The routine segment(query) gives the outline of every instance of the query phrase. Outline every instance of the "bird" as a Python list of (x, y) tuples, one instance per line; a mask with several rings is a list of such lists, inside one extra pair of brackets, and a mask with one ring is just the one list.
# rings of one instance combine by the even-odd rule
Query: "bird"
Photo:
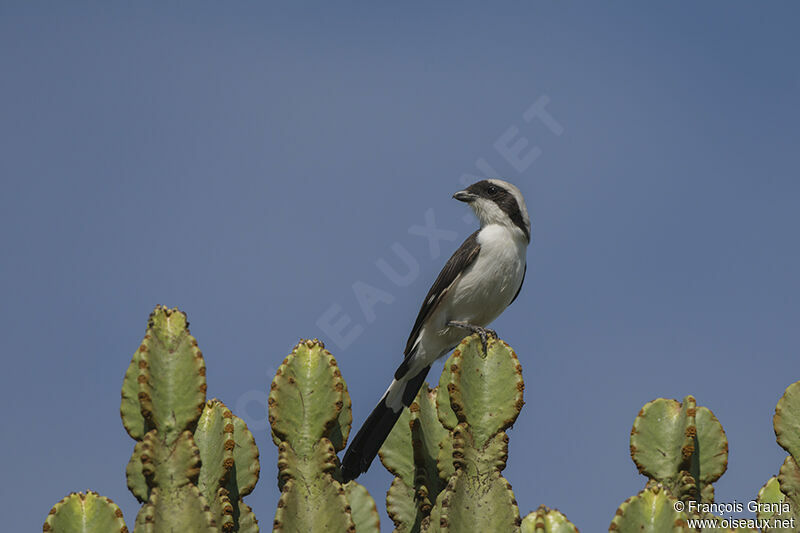
[(499, 179), (485, 179), (455, 193), (452, 198), (469, 204), (479, 221), (480, 227), (466, 239), (447, 261), (425, 297), (410, 333), (404, 352), (404, 359), (395, 372), (393, 381), (350, 443), (341, 462), (341, 474), (345, 483), (366, 472), (404, 409), (412, 404), (426, 377), (433, 362), (450, 352), (469, 334), (477, 333), (486, 352), (487, 337), (497, 334), (486, 328), (519, 296), (526, 272), (526, 252), (531, 239), (531, 225), (523, 195), (515, 185)]

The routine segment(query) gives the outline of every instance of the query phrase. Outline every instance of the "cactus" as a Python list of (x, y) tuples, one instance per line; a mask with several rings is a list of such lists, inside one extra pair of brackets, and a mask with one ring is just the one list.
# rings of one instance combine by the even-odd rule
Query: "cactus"
[[(728, 443), (722, 426), (709, 409), (697, 406), (694, 397), (686, 396), (682, 402), (660, 398), (647, 403), (640, 411), (635, 420), (630, 434), (630, 454), (640, 473), (650, 478), (644, 490), (624, 502), (619, 508), (610, 526), (610, 530), (625, 530), (630, 527), (641, 527), (645, 531), (658, 531), (670, 522), (676, 531), (688, 531), (686, 518), (712, 518), (714, 516), (697, 513), (697, 507), (688, 502), (714, 502), (714, 484), (727, 469)], [(683, 511), (679, 512), (674, 509), (675, 502), (681, 502)]]
[[(125, 472), (129, 489), (143, 505), (135, 520), (134, 532), (151, 533), (171, 531), (258, 533), (256, 517), (242, 499), (253, 490), (259, 475), (259, 453), (248, 427), (218, 399), (206, 401), (205, 363), (183, 312), (158, 306), (150, 316), (144, 340), (134, 354), (123, 380), (120, 414), (126, 431), (136, 442)], [(523, 385), (520, 365), (513, 351), (502, 341), (492, 340), (484, 353), (476, 336), (467, 338), (454, 353), (436, 389), (425, 385), (380, 452), (382, 462), (397, 476), (386, 497), (390, 515), (401, 531), (467, 531), (495, 529), (518, 531), (521, 520), (511, 487), (501, 474), (507, 457), (507, 429), (516, 419), (522, 406)], [(273, 531), (344, 531), (366, 533), (381, 531), (375, 502), (364, 487), (352, 481), (343, 485), (336, 452), (344, 450), (352, 420), (350, 397), (335, 360), (319, 341), (301, 341), (279, 367), (270, 389), (268, 404), (273, 441), (278, 447), (278, 483), (281, 493), (273, 525)], [(128, 531), (118, 508), (109, 500), (90, 492), (70, 495), (55, 506), (44, 524), (44, 530), (60, 533)], [(577, 531), (560, 513), (542, 508), (525, 523), (539, 531), (544, 523), (547, 531)]]
[(134, 355), (123, 382), (121, 412), (123, 423), (130, 436), (138, 441), (126, 470), (129, 489), (143, 505), (136, 520), (136, 531), (168, 531), (172, 528), (200, 532), (258, 532), (257, 522), (250, 508), (240, 499), (253, 490), (258, 478), (259, 464), (255, 441), (243, 421), (235, 416), (218, 400), (206, 401), (205, 363), (196, 341), (190, 334), (185, 314), (177, 310), (158, 306), (151, 315), (144, 341)]
[(772, 421), (778, 444), (791, 454), (786, 458), (779, 472), (778, 479), (780, 490), (785, 496), (785, 500), (791, 508), (793, 516), (797, 518), (796, 522), (800, 525), (800, 469), (798, 465), (800, 461), (800, 381), (792, 384), (787, 388), (776, 406), (776, 411)]
[(557, 510), (548, 508), (542, 505), (535, 511), (530, 513), (522, 520), (521, 527), (521, 533), (579, 533), (578, 529), (568, 520), (564, 514)]
[(686, 396), (682, 402), (660, 398), (647, 403), (640, 411), (635, 420), (630, 435), (630, 454), (640, 473), (649, 478), (643, 490), (620, 505), (609, 527), (610, 531), (625, 531), (633, 529), (644, 531), (689, 531), (688, 518), (716, 518), (711, 514), (699, 512), (698, 502), (709, 503), (714, 501), (714, 484), (727, 469), (728, 443), (722, 426), (709, 409), (697, 406), (694, 397)]
[[(797, 524), (797, 516), (793, 513), (791, 504), (787, 500), (787, 496), (782, 491), (778, 477), (773, 476), (767, 482), (759, 491), (757, 500), (759, 505), (758, 511), (756, 517), (761, 521), (766, 520), (769, 525), (761, 530), (765, 533), (795, 533), (797, 528), (791, 527), (780, 527), (784, 520), (788, 520), (790, 525), (793, 517)], [(790, 458), (791, 457), (787, 457), (787, 462)], [(785, 504), (789, 505), (788, 509)]]
[(674, 400), (658, 399), (646, 404), (635, 419), (630, 438), (631, 456), (640, 473), (664, 485), (674, 497), (684, 501), (713, 501), (713, 484), (727, 469), (728, 442), (721, 425), (711, 411), (704, 407), (697, 407), (694, 397), (688, 396), (680, 403)]
[[(485, 351), (476, 335), (465, 338), (447, 362), (436, 389), (424, 384), (409, 410), (405, 411), (380, 451), (381, 462), (395, 477), (386, 495), (387, 509), (398, 532), (508, 531), (526, 533), (578, 533), (562, 513), (542, 506), (522, 519), (510, 485), (502, 475), (508, 455), (508, 429), (515, 422), (524, 403), (521, 366), (513, 350), (500, 339), (491, 339)], [(260, 470), (258, 449), (248, 427), (219, 400), (206, 401), (205, 363), (183, 312), (158, 305), (150, 316), (147, 331), (124, 376), (120, 412), (124, 427), (136, 443), (126, 469), (127, 487), (143, 505), (136, 518), (134, 533), (157, 533), (173, 531), (258, 533), (258, 520), (242, 499), (255, 488)], [(352, 420), (350, 397), (334, 358), (318, 340), (301, 341), (280, 366), (270, 388), (268, 405), (273, 441), (278, 447), (278, 483), (281, 493), (272, 530), (281, 532), (336, 531), (376, 533), (381, 530), (375, 502), (364, 487), (352, 481), (343, 485), (336, 452), (344, 450)], [(721, 425), (710, 410), (698, 406), (691, 395), (681, 401), (657, 399), (641, 408), (630, 434), (630, 454), (640, 473), (649, 478), (643, 490), (621, 504), (609, 527), (609, 531), (712, 531), (689, 528), (689, 519), (723, 519), (698, 510), (698, 504), (714, 502), (714, 484), (727, 469), (728, 441)], [(764, 533), (799, 531), (800, 515), (800, 381), (789, 386), (777, 404), (773, 422), (777, 443), (789, 452), (777, 476), (771, 477), (758, 493), (757, 517)], [(42, 528), (45, 533), (128, 533), (120, 510), (111, 500), (91, 491), (70, 494), (52, 508)], [(755, 532), (754, 527), (715, 531)]]
[[(511, 486), (501, 473), (507, 463), (508, 437), (505, 431), (514, 423), (523, 405), (523, 382), (520, 364), (513, 350), (503, 341), (491, 338), (485, 353), (477, 335), (465, 338), (446, 363), (438, 387), (432, 390), (425, 384), (408, 411), (402, 415), (380, 452), (383, 465), (396, 476), (387, 494), (387, 509), (398, 531), (419, 532), (458, 531), (519, 531), (521, 519)], [(563, 531), (577, 531), (565, 518)], [(539, 523), (532, 516), (526, 528)]]
[[(120, 414), (126, 431), (136, 442), (126, 469), (127, 487), (143, 505), (135, 519), (134, 532), (157, 533), (170, 531), (258, 533), (257, 519), (242, 499), (254, 489), (259, 475), (259, 453), (246, 424), (217, 399), (206, 401), (205, 363), (183, 312), (158, 305), (150, 316), (144, 340), (134, 354), (123, 381)], [(513, 350), (505, 342), (492, 338), (485, 350), (476, 335), (465, 339), (448, 360), (438, 386), (432, 390), (426, 383), (380, 450), (381, 461), (396, 476), (387, 494), (387, 509), (398, 531), (428, 532), (513, 531), (544, 533), (572, 533), (578, 530), (560, 512), (541, 507), (522, 520), (510, 485), (502, 474), (507, 461), (508, 437), (505, 431), (515, 422), (524, 403), (521, 366)], [(281, 494), (273, 525), (273, 531), (337, 531), (376, 533), (381, 530), (375, 502), (364, 487), (352, 481), (343, 485), (336, 453), (345, 448), (352, 420), (350, 397), (334, 358), (318, 340), (301, 341), (281, 364), (271, 385), (268, 403), (273, 442), (278, 446), (278, 484)], [(92, 492), (70, 495), (54, 506), (42, 529), (58, 533), (128, 531), (118, 507), (107, 499)], [(697, 468), (703, 471), (704, 456), (700, 453)]]
[(300, 342), (281, 364), (271, 385), (268, 402), (270, 421), (273, 439), (279, 450), (278, 464), (281, 495), (274, 521), (274, 532), (340, 531), (379, 532), (378, 517), (374, 502), (365, 489), (353, 481), (343, 486), (337, 467), (336, 452), (343, 449), (350, 429), (351, 419), (349, 394), (333, 357), (317, 339)]
[(379, 452), (381, 462), (395, 477), (386, 497), (387, 511), (398, 531), (419, 532), (423, 521), (429, 514), (439, 494), (446, 485), (448, 477), (452, 472), (452, 461), (448, 455), (449, 470), (440, 463), (440, 451), (450, 432), (439, 422), (436, 404), (436, 389), (431, 390), (425, 382), (409, 409), (404, 411)]
[[(123, 381), (120, 412), (123, 424), (129, 435), (137, 441), (126, 469), (128, 488), (143, 505), (136, 518), (134, 532), (157, 533), (170, 531), (258, 533), (257, 520), (242, 498), (253, 490), (259, 475), (258, 451), (253, 437), (242, 420), (233, 415), (219, 400), (206, 401), (205, 363), (196, 341), (190, 334), (185, 313), (158, 305), (150, 316), (144, 340), (134, 354)], [(118, 508), (109, 500), (90, 492), (85, 494), (72, 494), (55, 506), (43, 529), (59, 533), (127, 531)], [(107, 521), (109, 511), (117, 522)], [(80, 512), (84, 518), (72, 520)]]
[(608, 531), (636, 531), (658, 533), (672, 532), (676, 533), (689, 531), (684, 513), (676, 510), (675, 505), (677, 501), (666, 488), (659, 484), (653, 484), (621, 504), (610, 526)]
[[(725, 529), (727, 521), (706, 511), (714, 500), (714, 484), (727, 469), (728, 444), (723, 428), (711, 411), (704, 407), (698, 407), (693, 396), (686, 396), (682, 402), (660, 398), (646, 404), (635, 419), (630, 438), (630, 454), (640, 472), (649, 478), (643, 491), (621, 504), (609, 527), (609, 531), (693, 531), (758, 532), (748, 523), (735, 529)], [(761, 490), (764, 498), (774, 498), (774, 484)], [(706, 526), (698, 525), (690, 527), (690, 520), (705, 519)], [(711, 523), (716, 523), (718, 527), (709, 529)]]
[[(453, 531), (518, 531), (521, 521), (518, 507), (509, 483), (501, 474), (506, 465), (508, 446), (508, 437), (504, 430), (510, 428), (522, 409), (524, 386), (521, 367), (514, 351), (500, 339), (491, 339), (485, 353), (477, 336), (473, 335), (463, 341), (447, 361), (439, 383), (439, 406), (444, 405), (440, 415), (440, 422), (451, 431), (452, 445), (452, 463), (455, 471), (450, 477), (446, 488), (437, 500), (437, 512), (442, 532)], [(430, 531), (439, 531), (438, 524), (432, 523)], [(448, 404), (456, 420), (447, 409)]]
[(769, 526), (764, 528), (764, 533), (771, 533), (795, 531), (800, 527), (800, 468), (797, 463), (800, 456), (800, 380), (788, 386), (776, 406), (773, 425), (778, 444), (789, 453), (780, 469), (777, 477), (771, 477), (758, 493), (759, 510), (758, 517), (769, 521)]
[(194, 438), (200, 451), (201, 467), (197, 485), (209, 504), (219, 528), (223, 531), (258, 532), (257, 522), (251, 509), (242, 501), (242, 497), (252, 492), (258, 479), (259, 471), (258, 451), (253, 437), (244, 422), (233, 414), (221, 401), (215, 399), (206, 403), (194, 434)]
[(800, 380), (788, 386), (781, 398), (779, 399), (773, 419), (773, 424), (778, 444), (786, 450), (796, 461), (800, 461)]
[(364, 532), (367, 533), (380, 531), (380, 522), (378, 512), (374, 500), (365, 488), (361, 485), (351, 481), (344, 485), (347, 500), (350, 505), (352, 519), (358, 533)]
[(56, 504), (51, 510), (43, 526), (43, 531), (55, 533), (66, 532), (73, 533), (128, 533), (128, 529), (124, 523), (122, 513), (118, 506), (111, 500), (92, 491), (72, 493)]
[(205, 365), (196, 341), (189, 333), (185, 315), (177, 310), (158, 306), (151, 315), (143, 342), (134, 355), (125, 376), (122, 391), (121, 415), (124, 427), (137, 442), (127, 469), (131, 491), (144, 504), (136, 521), (136, 530), (159, 531), (182, 527), (190, 527), (197, 531), (218, 531), (207, 502), (195, 484), (200, 471), (199, 451), (191, 434), (202, 412), (206, 394)]
[[(519, 530), (521, 520), (511, 487), (501, 474), (506, 462), (508, 438), (504, 431), (515, 422), (522, 406), (523, 384), (519, 362), (508, 344), (492, 339), (485, 354), (476, 335), (465, 340), (450, 358), (437, 388), (422, 387), (411, 407), (403, 413), (379, 453), (383, 465), (396, 476), (387, 494), (387, 509), (398, 532)], [(349, 394), (332, 355), (317, 340), (301, 341), (281, 364), (272, 383), (268, 403), (273, 440), (279, 449), (279, 484), (281, 494), (274, 522), (274, 531), (379, 531), (379, 524), (374, 502), (364, 488), (353, 481), (342, 485), (335, 452), (344, 449), (352, 421)], [(578, 531), (560, 513), (542, 508), (528, 522), (537, 527), (540, 521), (556, 533)]]

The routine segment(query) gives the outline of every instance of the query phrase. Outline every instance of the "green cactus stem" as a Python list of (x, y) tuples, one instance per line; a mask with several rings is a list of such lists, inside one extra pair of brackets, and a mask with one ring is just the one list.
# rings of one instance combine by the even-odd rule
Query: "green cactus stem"
[(349, 482), (344, 485), (346, 496), (350, 506), (352, 519), (358, 533), (380, 533), (380, 521), (377, 509), (374, 500), (368, 492), (365, 487), (357, 483)]
[[(450, 405), (459, 423), (466, 423), (477, 447), (481, 447), (498, 433), (512, 426), (524, 405), (523, 395), (524, 385), (521, 366), (516, 355), (509, 345), (498, 339), (493, 339), (489, 342), (485, 356), (477, 343), (478, 337), (474, 335), (465, 339), (454, 352), (446, 364), (446, 369), (440, 380), (440, 392), (443, 388), (450, 396)], [(443, 424), (453, 429), (448, 424), (449, 412), (445, 409)]]
[(518, 508), (510, 483), (496, 470), (478, 477), (469, 475), (465, 470), (458, 470), (451, 478), (442, 499), (440, 524), (442, 532), (491, 531), (518, 531), (521, 520)]
[(144, 340), (134, 355), (125, 376), (122, 392), (121, 414), (124, 426), (132, 438), (140, 441), (149, 430), (156, 429), (166, 444), (171, 445), (184, 430), (193, 428), (202, 411), (206, 392), (205, 363), (196, 341), (189, 333), (186, 315), (178, 310), (159, 306), (151, 314)]
[[(200, 452), (201, 466), (197, 485), (210, 507), (218, 527), (222, 531), (258, 531), (257, 522), (249, 507), (245, 505), (241, 498), (252, 491), (257, 481), (259, 472), (258, 451), (253, 437), (242, 420), (235, 416), (221, 401), (215, 399), (206, 403), (194, 434), (194, 438)], [(243, 527), (246, 522), (249, 526)]]
[(664, 485), (676, 499), (687, 500), (713, 501), (713, 484), (727, 469), (728, 442), (722, 426), (710, 410), (704, 407), (698, 407), (693, 396), (688, 396), (681, 402), (660, 398), (646, 404), (635, 419), (630, 438), (630, 452), (639, 472)]
[(565, 515), (555, 509), (550, 509), (544, 506), (540, 506), (536, 511), (530, 513), (522, 520), (521, 527), (521, 533), (579, 533), (579, 530), (567, 519)]
[(773, 420), (773, 424), (778, 444), (781, 446), (794, 457), (795, 461), (800, 462), (800, 381), (790, 384), (778, 402)]
[[(781, 527), (785, 524), (790, 526), (793, 518), (794, 524), (800, 524), (797, 514), (794, 510), (793, 506), (788, 502), (786, 494), (783, 493), (778, 477), (773, 476), (767, 482), (759, 491), (757, 501), (759, 506), (755, 517), (760, 521), (767, 520), (769, 525), (763, 528), (763, 533), (796, 533), (796, 528), (788, 527)], [(788, 456), (787, 461), (792, 458)], [(787, 520), (788, 524), (783, 521)]]
[[(439, 495), (430, 517), (424, 525), (428, 531), (456, 532), (467, 531), (519, 531), (521, 519), (511, 486), (501, 473), (506, 465), (509, 438), (505, 432), (515, 421), (524, 403), (523, 398), (524, 385), (520, 364), (514, 351), (504, 342), (498, 339), (490, 339), (485, 353), (477, 334), (463, 340), (447, 361), (438, 386), (437, 397), (439, 420), (450, 431), (452, 449), (449, 463), (453, 466), (447, 486)], [(440, 473), (450, 473), (448, 461), (440, 457)]]
[(258, 478), (259, 466), (255, 442), (246, 425), (217, 400), (206, 403), (205, 363), (196, 341), (190, 334), (185, 314), (159, 305), (151, 314), (144, 340), (132, 359), (123, 381), (121, 415), (126, 430), (137, 442), (126, 470), (129, 489), (143, 505), (136, 519), (136, 531), (164, 532), (168, 531), (219, 532), (258, 532), (257, 522), (250, 509), (240, 499), (252, 490)]
[(436, 389), (431, 390), (425, 382), (408, 411), (404, 410), (395, 426), (379, 452), (380, 460), (388, 470), (396, 476), (387, 494), (387, 510), (396, 527), (396, 531), (411, 532), (419, 532), (424, 519), (429, 515), (439, 493), (443, 490), (452, 471), (452, 458), (448, 457), (449, 470), (439, 463), (439, 456), (445, 441), (449, 439), (449, 432), (439, 421), (436, 406)]
[[(781, 492), (786, 496), (785, 500), (788, 504), (795, 516), (800, 516), (800, 468), (793, 456), (788, 456), (785, 460), (779, 472), (778, 477)], [(800, 520), (798, 520), (798, 527), (800, 527)]]
[(800, 507), (797, 506), (800, 499), (800, 469), (793, 457), (789, 454), (784, 462), (777, 477), (771, 477), (759, 491), (757, 500), (759, 504), (757, 518), (769, 521), (769, 525), (763, 528), (764, 533), (796, 533), (800, 524)]
[[(129, 489), (142, 504), (134, 525), (134, 533), (233, 533), (259, 533), (258, 521), (243, 500), (256, 486), (260, 470), (258, 448), (246, 424), (217, 399), (206, 401), (206, 366), (195, 339), (190, 335), (185, 313), (158, 305), (151, 315), (143, 341), (132, 357), (123, 382), (120, 412), (124, 427), (136, 442), (125, 472)], [(463, 340), (447, 362), (437, 388), (424, 385), (379, 452), (382, 463), (396, 476), (387, 494), (387, 510), (400, 533), (493, 531), (534, 533), (574, 533), (578, 531), (560, 512), (542, 507), (522, 520), (510, 483), (503, 476), (508, 454), (508, 429), (515, 422), (524, 403), (522, 371), (515, 352), (501, 340), (491, 338), (485, 350), (476, 334)], [(352, 481), (343, 485), (337, 453), (345, 448), (352, 424), (351, 399), (334, 357), (316, 340), (302, 340), (283, 361), (270, 387), (268, 407), (272, 438), (278, 449), (278, 485), (281, 491), (272, 531), (305, 533), (318, 531), (380, 533), (380, 524), (375, 502), (364, 487)], [(109, 500), (90, 492), (68, 496), (54, 507), (42, 529), (47, 532), (127, 533), (119, 508)], [(682, 450), (705, 445), (705, 413), (697, 414), (693, 403), (684, 409), (686, 440)], [(713, 464), (700, 450), (678, 477), (685, 486), (707, 478), (706, 463)], [(791, 471), (782, 471), (789, 488)]]
[[(780, 469), (778, 476), (770, 478), (758, 493), (759, 511), (756, 517), (770, 521), (770, 525), (764, 528), (764, 533), (771, 533), (795, 531), (800, 525), (800, 468), (797, 460), (800, 453), (800, 380), (788, 386), (776, 405), (773, 423), (777, 443), (789, 453)], [(791, 527), (792, 522), (796, 527)]]
[(274, 531), (306, 533), (313, 531), (355, 532), (357, 522), (364, 531), (380, 531), (373, 499), (353, 481), (347, 491), (340, 481), (336, 451), (344, 447), (352, 419), (349, 395), (334, 358), (317, 339), (300, 342), (280, 366), (272, 383), (268, 401), (273, 440), (278, 447), (279, 486), (281, 494), (273, 525)]
[(111, 500), (92, 491), (72, 493), (57, 503), (51, 510), (43, 526), (43, 532), (50, 533), (128, 533), (128, 529), (124, 522), (122, 513), (118, 506)]
[(505, 431), (516, 419), (523, 404), (523, 384), (519, 362), (511, 348), (502, 341), (491, 339), (484, 353), (478, 335), (473, 335), (462, 342), (446, 363), (438, 387), (431, 390), (425, 383), (407, 412), (403, 413), (379, 453), (383, 464), (395, 477), (387, 494), (387, 510), (398, 532), (443, 531), (518, 531), (521, 520), (510, 484), (500, 475), (506, 464), (508, 438)]
[(687, 517), (684, 513), (676, 510), (676, 499), (671, 496), (669, 490), (658, 484), (653, 484), (627, 500), (620, 505), (609, 527), (610, 532), (618, 531), (624, 533), (633, 531), (645, 533), (679, 533), (688, 532)]

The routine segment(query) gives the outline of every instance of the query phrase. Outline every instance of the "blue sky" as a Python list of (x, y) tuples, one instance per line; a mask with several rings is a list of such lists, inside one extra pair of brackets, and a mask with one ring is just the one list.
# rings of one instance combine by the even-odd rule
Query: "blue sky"
[[(773, 408), (786, 386), (800, 378), (800, 271), (797, 146), (800, 135), (797, 6), (740, 2), (690, 4), (572, 3), (440, 4), (433, 6), (198, 4), (3, 3), (0, 7), (0, 157), (2, 241), (0, 324), (4, 369), (0, 377), (9, 416), (1, 445), (3, 513), (8, 531), (37, 531), (51, 506), (70, 491), (91, 488), (117, 501), (131, 526), (138, 506), (126, 487), (124, 470), (133, 447), (119, 420), (119, 394), (124, 371), (143, 334), (148, 313), (159, 303), (184, 309), (207, 360), (209, 397), (219, 397), (250, 424), (262, 453), (262, 478), (249, 501), (265, 529), (271, 523), (278, 497), (275, 450), (265, 422), (266, 391), (277, 366), (300, 337), (321, 337), (337, 358), (352, 395), (356, 424), (363, 420), (390, 380), (423, 296), (449, 254), (477, 226), (464, 205), (449, 198), (466, 181), (493, 171), (518, 185), (526, 197), (534, 228), (526, 284), (515, 303), (493, 326), (516, 349), (524, 368), (526, 405), (510, 435), (509, 478), (523, 514), (542, 504), (560, 509), (584, 531), (605, 530), (618, 504), (644, 486), (628, 453), (629, 430), (640, 407), (652, 398), (693, 396), (717, 415), (730, 440), (729, 470), (716, 485), (717, 501), (749, 501), (784, 460), (772, 429)], [(391, 477), (378, 463), (362, 479), (382, 509)], [(419, 268), (401, 287), (381, 272), (380, 259), (402, 272), (398, 248)], [(317, 324), (326, 312), (349, 317), (347, 342)], [(385, 298), (364, 314), (352, 285), (378, 287)], [(416, 228), (427, 223), (448, 237), (431, 244)], [(546, 110), (548, 119), (525, 114), (534, 104)]]

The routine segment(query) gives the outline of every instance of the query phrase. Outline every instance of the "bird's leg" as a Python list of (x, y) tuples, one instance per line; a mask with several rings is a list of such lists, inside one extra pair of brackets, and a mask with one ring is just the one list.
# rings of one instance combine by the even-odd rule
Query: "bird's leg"
[(451, 327), (456, 327), (468, 330), (473, 333), (477, 333), (480, 337), (483, 350), (485, 355), (487, 352), (487, 336), (497, 338), (497, 335), (495, 331), (490, 329), (475, 325), (462, 321), (450, 321), (446, 324)]

